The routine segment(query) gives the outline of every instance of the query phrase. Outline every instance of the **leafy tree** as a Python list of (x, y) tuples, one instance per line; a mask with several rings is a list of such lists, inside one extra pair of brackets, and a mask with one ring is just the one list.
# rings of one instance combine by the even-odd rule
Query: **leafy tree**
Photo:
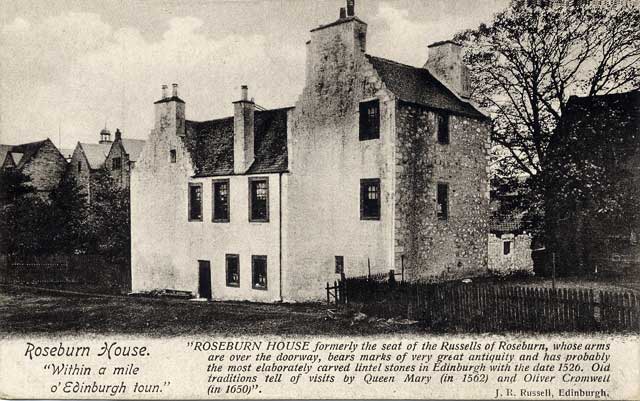
[(66, 177), (61, 180), (59, 186), (50, 194), (51, 206), (50, 204), (52, 225), (56, 228), (51, 232), (52, 240), (58, 252), (69, 254), (85, 253), (88, 247), (87, 234), (87, 226), (88, 208), (86, 200), (86, 195), (73, 177)]
[(97, 171), (92, 179), (91, 188), (91, 203), (89, 211), (89, 226), (91, 230), (91, 243), (90, 248), (92, 252), (117, 256), (127, 256), (130, 252), (130, 218), (129, 191), (114, 181), (107, 170), (103, 168)]
[(13, 203), (20, 197), (24, 195), (30, 194), (35, 192), (35, 190), (30, 184), (31, 180), (30, 177), (18, 170), (13, 168), (0, 169), (0, 197), (5, 203)]
[(571, 95), (591, 96), (628, 90), (640, 85), (640, 10), (637, 4), (622, 2), (612, 5), (589, 4), (577, 6), (553, 5), (533, 7), (514, 2), (509, 8), (495, 16), (491, 24), (458, 34), (456, 39), (465, 43), (465, 57), (472, 78), (472, 98), (483, 108), (489, 111), (493, 121), (492, 133), (494, 159), (493, 172), (497, 179), (521, 176), (519, 191), (525, 195), (530, 220), (541, 221), (541, 213), (545, 208), (544, 200), (551, 143)]

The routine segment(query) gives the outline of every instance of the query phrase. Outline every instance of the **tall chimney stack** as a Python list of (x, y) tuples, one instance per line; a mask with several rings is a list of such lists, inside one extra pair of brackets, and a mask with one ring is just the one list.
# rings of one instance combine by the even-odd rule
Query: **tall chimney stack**
[(234, 152), (233, 156), (234, 164), (234, 173), (239, 174), (244, 174), (250, 168), (254, 161), (255, 156), (254, 151), (254, 128), (255, 104), (253, 100), (248, 100), (248, 87), (245, 85), (241, 85), (241, 99), (233, 103), (234, 105)]
[(355, 16), (355, 0), (347, 0), (347, 16), (350, 17)]
[(178, 97), (178, 85), (177, 83), (173, 83), (172, 86), (172, 97)]
[(343, 6), (341, 9), (340, 7), (340, 11), (339, 18), (341, 19), (345, 19), (346, 17), (346, 10)]
[(470, 94), (470, 81), (468, 67), (463, 63), (462, 54), (462, 45), (450, 40), (440, 42), (434, 43), (428, 46), (428, 59), (424, 67), (430, 71), (434, 76), (444, 83), (458, 95), (463, 98), (469, 98)]
[(164, 99), (168, 97), (168, 86), (165, 84), (163, 84), (161, 88), (162, 88), (162, 99)]
[(121, 140), (122, 134), (118, 127), (115, 133), (115, 140)]

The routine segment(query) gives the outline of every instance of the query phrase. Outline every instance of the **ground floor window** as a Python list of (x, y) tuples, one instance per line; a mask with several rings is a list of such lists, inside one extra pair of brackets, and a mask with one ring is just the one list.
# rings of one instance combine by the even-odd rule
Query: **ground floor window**
[(235, 254), (226, 254), (226, 285), (232, 287), (240, 287), (240, 276), (239, 259), (239, 255)]
[(336, 274), (340, 274), (344, 273), (344, 257), (342, 256), (335, 256), (335, 272)]
[(506, 255), (504, 256), (511, 254), (512, 246), (512, 241), (504, 241), (503, 244), (503, 255)]
[(261, 255), (252, 255), (252, 286), (254, 289), (258, 289), (267, 290), (267, 256)]

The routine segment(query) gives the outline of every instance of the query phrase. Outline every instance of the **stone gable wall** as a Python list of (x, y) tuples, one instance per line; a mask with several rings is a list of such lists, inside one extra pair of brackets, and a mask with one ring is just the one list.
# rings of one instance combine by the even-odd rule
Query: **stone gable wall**
[(31, 179), (31, 184), (38, 192), (42, 192), (44, 197), (58, 186), (65, 172), (67, 165), (66, 161), (51, 141), (46, 141), (28, 163), (22, 169), (23, 174), (28, 175)]
[[(404, 262), (405, 276), (412, 280), (441, 280), (485, 274), (487, 270), (487, 245), (489, 210), (488, 173), (487, 154), (489, 144), (488, 127), (487, 123), (459, 115), (450, 115), (450, 145), (441, 145), (436, 140), (436, 112), (417, 105), (399, 103), (396, 118), (397, 145), (396, 152), (395, 265), (400, 268)], [(449, 185), (449, 215), (446, 221), (438, 221), (436, 191), (438, 181)]]

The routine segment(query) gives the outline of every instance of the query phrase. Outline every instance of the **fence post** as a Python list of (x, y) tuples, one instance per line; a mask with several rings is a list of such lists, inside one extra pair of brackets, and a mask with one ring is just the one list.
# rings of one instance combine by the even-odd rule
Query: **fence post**
[(327, 304), (330, 304), (330, 295), (329, 291), (330, 291), (329, 283), (327, 281), (326, 286), (326, 292), (327, 300)]

